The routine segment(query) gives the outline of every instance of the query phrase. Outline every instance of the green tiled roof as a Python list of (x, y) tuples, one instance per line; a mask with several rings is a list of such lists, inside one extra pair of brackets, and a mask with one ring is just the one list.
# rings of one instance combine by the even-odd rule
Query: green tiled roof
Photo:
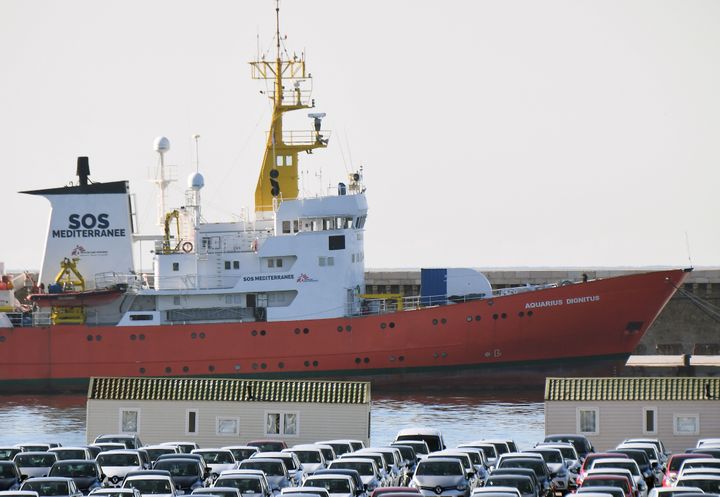
[(546, 378), (545, 401), (651, 401), (720, 400), (720, 377), (637, 377), (619, 378)]
[(101, 400), (148, 400), (179, 401), (219, 401), (242, 402), (297, 402), (318, 403), (361, 404), (370, 403), (370, 382), (329, 381), (260, 380), (248, 379), (194, 378), (97, 377), (91, 379), (88, 392), (88, 399)]

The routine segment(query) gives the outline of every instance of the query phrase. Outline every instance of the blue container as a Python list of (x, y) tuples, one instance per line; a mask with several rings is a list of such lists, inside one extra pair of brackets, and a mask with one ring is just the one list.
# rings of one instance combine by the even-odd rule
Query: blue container
[(421, 305), (445, 305), (447, 298), (447, 268), (421, 268)]

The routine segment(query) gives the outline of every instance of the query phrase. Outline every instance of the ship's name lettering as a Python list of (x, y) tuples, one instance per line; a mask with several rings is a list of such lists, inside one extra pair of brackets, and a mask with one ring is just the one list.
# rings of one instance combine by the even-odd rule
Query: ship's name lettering
[(569, 305), (581, 303), (596, 302), (600, 300), (600, 295), (593, 295), (591, 296), (586, 296), (563, 299), (541, 301), (537, 302), (530, 302), (525, 304), (525, 309), (530, 309), (548, 307), (564, 305)]
[(295, 278), (293, 274), (287, 274), (285, 275), (269, 275), (247, 276), (243, 277), (243, 281), (247, 282), (254, 281), (280, 280), (291, 280)]
[(108, 229), (110, 225), (108, 218), (110, 216), (106, 213), (102, 213), (96, 216), (93, 214), (88, 213), (81, 216), (80, 214), (71, 214), (68, 219), (69, 223), (67, 228), (71, 230), (76, 230), (81, 227), (87, 229), (99, 228), (100, 229)]
[(78, 229), (74, 230), (68, 229), (64, 229), (52, 230), (52, 238), (92, 238), (115, 237), (126, 237), (126, 229), (122, 228), (117, 229)]

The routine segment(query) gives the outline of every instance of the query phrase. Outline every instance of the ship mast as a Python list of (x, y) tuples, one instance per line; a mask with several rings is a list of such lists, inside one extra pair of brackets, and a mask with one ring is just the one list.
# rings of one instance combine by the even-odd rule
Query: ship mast
[[(266, 61), (264, 55), (251, 63), (253, 79), (273, 80), (273, 90), (267, 94), (274, 104), (270, 127), (267, 137), (262, 166), (255, 191), (255, 209), (258, 220), (271, 218), (280, 201), (296, 199), (299, 195), (298, 154), (303, 151), (311, 153), (313, 149), (327, 147), (329, 133), (320, 134), (321, 121), (325, 114), (317, 113), (308, 114), (314, 121), (314, 130), (296, 131), (283, 131), (283, 114), (290, 111), (314, 108), (314, 100), (310, 98), (310, 91), (301, 88), (302, 83), (312, 78), (306, 73), (304, 53), (299, 57), (283, 56), (280, 33), (279, 0), (276, 0), (276, 52), (274, 61)], [(284, 81), (293, 81), (292, 89), (285, 88)]]

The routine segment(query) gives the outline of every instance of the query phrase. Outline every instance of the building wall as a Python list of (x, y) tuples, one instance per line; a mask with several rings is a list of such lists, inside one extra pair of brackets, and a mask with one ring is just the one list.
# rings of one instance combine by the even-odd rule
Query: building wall
[[(368, 445), (369, 434), (370, 404), (321, 404), (299, 403), (148, 401), (87, 400), (87, 423), (86, 434), (89, 444), (100, 434), (120, 433), (120, 409), (139, 409), (138, 424), (138, 435), (145, 444), (184, 440), (195, 441), (202, 447), (215, 447), (243, 444), (254, 439), (275, 438), (284, 440), (289, 446), (302, 443), (309, 443), (324, 439), (345, 438), (362, 440)], [(298, 436), (281, 435), (269, 436), (265, 435), (266, 412), (298, 412)], [(238, 419), (239, 433), (235, 435), (217, 435), (216, 430), (217, 417)], [(191, 409), (197, 410), (198, 435), (189, 435), (186, 431), (187, 411)]]
[[(545, 401), (545, 435), (556, 433), (579, 433), (577, 422), (577, 413), (579, 408), (598, 408), (598, 435), (588, 435), (596, 450), (601, 451), (613, 448), (627, 438), (660, 438), (668, 449), (674, 453), (681, 452), (690, 447), (694, 447), (699, 438), (717, 437), (720, 432), (720, 400), (699, 401), (609, 401), (585, 402)], [(674, 417), (678, 414), (699, 414), (699, 433), (694, 435), (675, 435), (673, 429)], [(657, 432), (653, 434), (643, 433), (643, 408), (657, 408)]]

